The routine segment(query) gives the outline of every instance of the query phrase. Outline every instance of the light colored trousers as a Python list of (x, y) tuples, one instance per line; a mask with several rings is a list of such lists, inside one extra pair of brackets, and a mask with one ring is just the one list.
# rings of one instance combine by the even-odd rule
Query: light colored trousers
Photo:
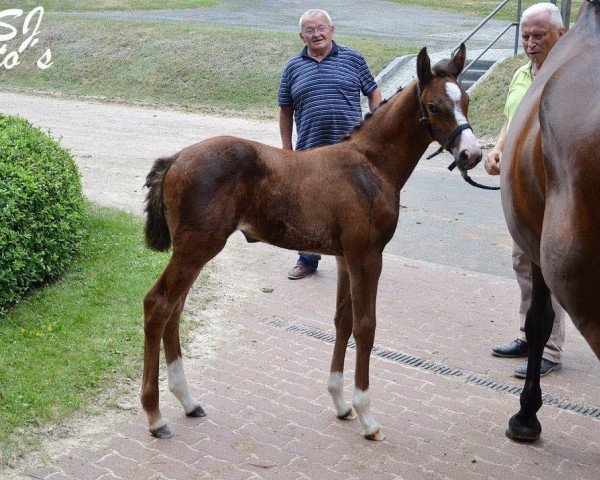
[[(521, 292), (521, 299), (519, 311), (520, 323), (520, 339), (526, 341), (525, 330), (525, 322), (526, 314), (530, 304), (532, 295), (532, 272), (531, 261), (517, 245), (513, 241), (513, 249), (512, 253), (513, 267)], [(560, 305), (552, 293), (551, 295), (552, 307), (555, 313), (555, 317), (551, 334), (549, 340), (544, 349), (543, 358), (556, 363), (562, 363), (562, 354), (565, 336), (565, 322), (566, 312)]]

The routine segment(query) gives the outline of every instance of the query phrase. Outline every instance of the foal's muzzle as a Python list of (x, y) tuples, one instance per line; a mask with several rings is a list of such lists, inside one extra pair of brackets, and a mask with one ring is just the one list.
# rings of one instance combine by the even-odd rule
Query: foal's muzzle
[(482, 159), (482, 153), (480, 148), (478, 151), (472, 151), (466, 148), (460, 151), (458, 158), (454, 161), (452, 165), (458, 166), (459, 170), (464, 171), (474, 168)]
[[(463, 146), (461, 141), (464, 131), (471, 130), (471, 136), (472, 134), (472, 127), (467, 123), (460, 125), (450, 134), (447, 144), (444, 147), (454, 155), (455, 159), (447, 169), (452, 170), (457, 166), (461, 172), (474, 168), (482, 159), (482, 152), (481, 147), (477, 141), (474, 138), (470, 145)], [(451, 151), (455, 148), (460, 150), (457, 155)]]
[[(499, 190), (501, 187), (492, 187), (487, 185), (483, 185), (476, 182), (468, 175), (467, 170), (474, 167), (481, 161), (482, 157), (481, 149), (479, 149), (479, 154), (474, 156), (469, 154), (466, 150), (461, 151), (458, 159), (452, 162), (448, 167), (451, 172), (457, 165), (460, 171), (461, 175), (466, 182), (473, 186), (484, 189), (491, 190)], [(469, 166), (465, 168), (464, 164)]]

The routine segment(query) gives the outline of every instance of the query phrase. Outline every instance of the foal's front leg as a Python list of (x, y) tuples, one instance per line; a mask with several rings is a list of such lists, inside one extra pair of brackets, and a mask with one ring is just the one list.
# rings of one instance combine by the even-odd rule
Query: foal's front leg
[(356, 357), (355, 390), (353, 398), (353, 405), (363, 429), (364, 435), (367, 439), (381, 441), (385, 436), (370, 412), (369, 373), (370, 356), (374, 342), (376, 323), (376, 299), (378, 283), (382, 265), (382, 257), (380, 252), (362, 256), (355, 262), (348, 264), (350, 270), (353, 317), (353, 333), (356, 343)]
[(352, 304), (350, 292), (350, 288), (349, 275), (344, 257), (336, 257), (338, 270), (336, 309), (334, 320), (336, 331), (336, 337), (329, 378), (327, 388), (332, 398), (336, 412), (337, 418), (351, 420), (356, 419), (356, 415), (352, 408), (345, 399), (344, 394), (344, 387), (343, 376), (345, 355), (349, 338), (352, 332)]
[(540, 367), (544, 348), (551, 334), (555, 314), (553, 310), (550, 295), (550, 291), (542, 275), (541, 270), (537, 265), (532, 264), (533, 283), (532, 300), (526, 316), (525, 329), (526, 336), (529, 347), (527, 370), (525, 384), (520, 399), (521, 409), (510, 420), (506, 435), (513, 440), (524, 442), (530, 442), (539, 439), (541, 432), (541, 425), (536, 415), (542, 404), (542, 393), (540, 385)]

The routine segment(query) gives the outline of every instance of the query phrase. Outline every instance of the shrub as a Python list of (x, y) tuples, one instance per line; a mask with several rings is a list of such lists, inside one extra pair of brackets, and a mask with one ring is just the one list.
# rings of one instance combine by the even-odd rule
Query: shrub
[(25, 294), (33, 288), (58, 277), (64, 272), (80, 245), (83, 233), (84, 200), (78, 171), (71, 154), (47, 134), (32, 126), (24, 119), (0, 114), (0, 317)]

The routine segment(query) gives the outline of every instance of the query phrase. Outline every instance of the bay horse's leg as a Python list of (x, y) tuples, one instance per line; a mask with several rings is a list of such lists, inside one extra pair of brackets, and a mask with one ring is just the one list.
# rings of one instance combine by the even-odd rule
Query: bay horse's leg
[(521, 409), (510, 419), (506, 435), (513, 440), (529, 442), (539, 439), (541, 432), (541, 425), (537, 418), (537, 412), (542, 405), (542, 393), (540, 385), (540, 367), (544, 348), (551, 334), (554, 318), (550, 293), (539, 266), (532, 264), (533, 287), (531, 304), (526, 315), (525, 326), (525, 331), (529, 348), (526, 379), (520, 399)]
[(378, 423), (374, 419), (370, 411), (369, 382), (369, 371), (370, 357), (374, 341), (376, 322), (376, 301), (378, 282), (382, 266), (382, 259), (381, 252), (375, 252), (362, 256), (354, 261), (347, 260), (350, 274), (353, 317), (353, 333), (356, 343), (356, 356), (355, 389), (353, 397), (353, 405), (363, 429), (364, 436), (368, 439), (380, 441), (385, 438)]
[(141, 403), (147, 415), (151, 434), (158, 438), (170, 438), (172, 434), (161, 414), (159, 407), (159, 391), (158, 387), (160, 342), (163, 337), (169, 378), (169, 385), (183, 405), (187, 414), (197, 416), (203, 412), (197, 401), (189, 394), (182, 366), (179, 342), (179, 325), (180, 315), (188, 292), (205, 263), (223, 248), (224, 242), (213, 255), (203, 252), (187, 255), (173, 254), (164, 272), (145, 297), (144, 302), (144, 331), (145, 335), (144, 354), (144, 369), (142, 383)]
[(343, 374), (345, 357), (348, 341), (352, 332), (352, 303), (350, 291), (350, 286), (349, 275), (345, 259), (342, 257), (336, 257), (338, 273), (337, 282), (337, 290), (336, 309), (334, 318), (334, 322), (336, 330), (336, 338), (332, 358), (329, 379), (327, 388), (332, 398), (336, 412), (337, 417), (341, 419), (353, 420), (357, 417), (352, 408), (345, 399), (343, 390), (344, 390)]

